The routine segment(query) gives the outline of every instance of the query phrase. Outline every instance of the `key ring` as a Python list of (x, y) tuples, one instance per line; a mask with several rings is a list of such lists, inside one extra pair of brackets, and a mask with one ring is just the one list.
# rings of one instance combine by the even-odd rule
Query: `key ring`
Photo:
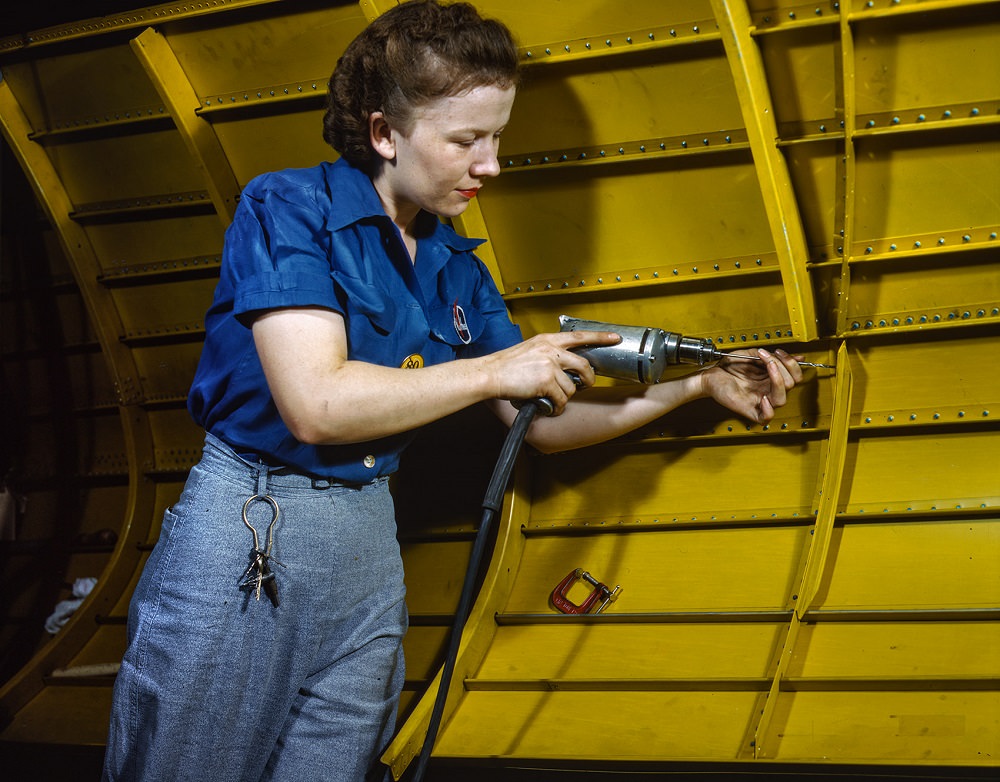
[[(254, 547), (250, 555), (250, 563), (241, 576), (239, 583), (240, 589), (253, 588), (258, 602), (262, 591), (266, 592), (276, 608), (279, 604), (275, 576), (268, 563), (272, 562), (283, 567), (283, 563), (271, 557), (273, 542), (273, 531), (280, 515), (280, 510), (276, 501), (268, 495), (255, 494), (249, 497), (243, 505), (242, 514), (243, 524), (252, 531)], [(265, 538), (265, 548), (261, 549), (259, 534), (248, 518), (248, 510), (251, 503), (258, 500), (267, 502), (271, 507), (273, 515), (266, 529)]]
[(252, 531), (254, 542), (254, 550), (260, 551), (258, 532), (248, 519), (248, 509), (251, 503), (257, 500), (265, 501), (272, 507), (273, 517), (267, 528), (266, 535), (266, 548), (263, 553), (269, 557), (273, 542), (273, 529), (277, 522), (280, 515), (280, 510), (278, 505), (274, 499), (269, 495), (264, 495), (256, 494), (249, 497), (245, 502), (242, 509), (242, 517), (243, 523)]

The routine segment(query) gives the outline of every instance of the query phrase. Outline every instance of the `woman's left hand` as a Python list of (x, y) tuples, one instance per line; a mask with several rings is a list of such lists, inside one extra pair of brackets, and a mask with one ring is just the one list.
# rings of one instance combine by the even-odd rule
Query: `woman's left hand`
[(750, 420), (763, 424), (773, 419), (776, 410), (787, 402), (787, 392), (802, 380), (802, 370), (795, 357), (780, 349), (770, 352), (762, 348), (755, 351), (764, 361), (725, 358), (714, 367), (701, 373), (705, 394), (732, 411)]

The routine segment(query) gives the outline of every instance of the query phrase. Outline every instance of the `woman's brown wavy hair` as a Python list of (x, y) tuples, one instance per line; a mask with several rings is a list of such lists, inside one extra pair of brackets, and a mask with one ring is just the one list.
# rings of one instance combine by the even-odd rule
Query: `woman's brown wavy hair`
[(414, 108), (440, 97), (453, 96), (480, 86), (512, 87), (518, 84), (518, 58), (516, 45), (508, 28), (498, 21), (481, 17), (472, 5), (462, 2), (443, 4), (433, 0), (414, 0), (395, 7), (376, 18), (347, 48), (338, 61), (330, 80), (323, 126), (323, 137), (343, 158), (371, 175), (375, 173), (377, 158), (370, 144), (368, 121), (372, 112), (381, 111), (394, 126), (406, 129)]

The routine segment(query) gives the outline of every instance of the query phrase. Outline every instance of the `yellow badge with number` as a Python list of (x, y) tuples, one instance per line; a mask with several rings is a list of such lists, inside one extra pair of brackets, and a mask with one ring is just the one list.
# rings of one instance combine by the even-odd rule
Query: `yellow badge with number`
[(401, 368), (408, 369), (414, 369), (424, 367), (424, 358), (419, 354), (411, 354), (405, 358), (401, 364)]

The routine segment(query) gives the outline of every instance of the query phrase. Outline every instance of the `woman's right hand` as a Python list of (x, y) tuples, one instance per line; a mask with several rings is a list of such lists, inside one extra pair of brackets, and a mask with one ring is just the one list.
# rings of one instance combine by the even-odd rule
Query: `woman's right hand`
[(519, 400), (544, 397), (553, 403), (554, 415), (559, 415), (577, 390), (591, 386), (595, 380), (595, 373), (587, 360), (573, 351), (586, 346), (617, 344), (621, 338), (615, 332), (575, 331), (540, 334), (510, 348), (498, 352), (484, 358), (491, 374), (496, 399)]

